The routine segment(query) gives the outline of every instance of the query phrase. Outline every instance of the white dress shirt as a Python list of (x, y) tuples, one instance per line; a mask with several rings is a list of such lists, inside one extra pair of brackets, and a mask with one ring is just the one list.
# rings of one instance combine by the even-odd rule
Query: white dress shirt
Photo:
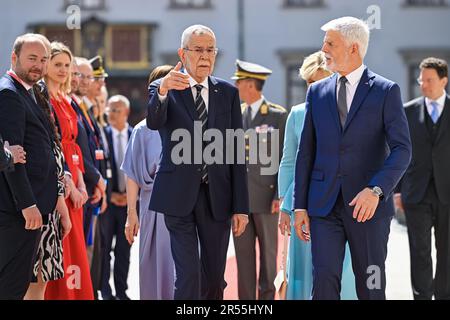
[[(443, 94), (438, 99), (433, 102), (436, 102), (438, 105), (438, 116), (440, 117), (443, 111), (447, 94), (445, 90), (444, 90)], [(434, 101), (425, 96), (425, 102), (427, 110), (430, 116), (431, 116), (433, 108), (434, 107), (430, 104)]]
[(263, 97), (265, 96), (261, 96), (261, 98), (255, 102), (250, 105), (251, 110), (251, 114), (252, 120), (254, 119), (260, 108), (265, 98)]
[[(365, 68), (365, 64), (360, 64), (362, 65), (344, 77), (346, 77), (348, 81), (346, 83), (346, 94), (347, 110), (350, 111), (350, 108), (359, 83)], [(339, 93), (340, 83), (339, 79), (343, 76), (339, 74), (338, 78), (337, 79), (337, 88), (336, 92)], [(337, 98), (337, 93), (336, 96)]]

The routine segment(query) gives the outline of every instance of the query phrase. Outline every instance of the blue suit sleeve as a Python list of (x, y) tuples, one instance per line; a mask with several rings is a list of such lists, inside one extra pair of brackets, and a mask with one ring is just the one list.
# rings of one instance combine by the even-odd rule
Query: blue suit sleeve
[(410, 162), (412, 149), (408, 124), (402, 102), (401, 97), (400, 89), (398, 85), (394, 83), (390, 88), (385, 100), (383, 111), (384, 123), (386, 139), (388, 145), (390, 149), (390, 154), (386, 159), (382, 168), (370, 181), (369, 185), (375, 186), (379, 186), (382, 190), (385, 196), (383, 201), (386, 201), (394, 190), (407, 168)]
[(161, 103), (159, 98), (158, 91), (160, 83), (160, 80), (156, 80), (156, 81), (149, 85), (149, 100), (147, 108), (148, 110), (147, 118), (146, 119), (148, 128), (153, 130), (157, 130), (164, 126), (167, 120), (167, 112), (169, 101), (169, 96)]
[(297, 153), (295, 169), (294, 184), (294, 191), (293, 200), (294, 204), (292, 210), (299, 209), (307, 209), (308, 205), (307, 201), (309, 188), (310, 176), (313, 167), (316, 151), (316, 137), (312, 114), (312, 109), (313, 107), (311, 102), (313, 93), (312, 90), (313, 86), (308, 89), (306, 101), (306, 111), (304, 124)]

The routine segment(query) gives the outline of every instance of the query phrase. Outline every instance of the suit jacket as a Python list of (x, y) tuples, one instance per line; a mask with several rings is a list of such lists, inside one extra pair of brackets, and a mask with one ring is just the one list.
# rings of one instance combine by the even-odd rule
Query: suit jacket
[[(277, 147), (278, 159), (276, 159), (271, 155), (272, 161), (277, 161), (271, 167), (275, 166), (277, 173), (280, 161), (282, 157), (284, 136), (287, 115), (287, 111), (282, 107), (267, 101), (263, 101), (259, 110), (250, 123), (249, 128), (245, 122), (245, 112), (248, 107), (245, 103), (242, 106), (244, 121), (244, 130), (250, 129), (256, 129), (256, 135), (262, 137), (258, 137), (258, 143), (265, 145), (268, 156), (272, 149), (273, 144)], [(278, 198), (277, 185), (278, 173), (270, 175), (265, 175), (261, 174), (261, 169), (270, 167), (267, 163), (263, 165), (258, 157), (257, 163), (247, 164), (248, 185), (249, 197), (249, 202), (250, 212), (255, 213), (263, 213), (270, 214), (272, 201)], [(246, 143), (246, 156), (249, 156), (250, 148), (255, 147), (250, 145), (250, 140), (247, 136)], [(275, 141), (276, 136), (272, 135), (272, 129), (279, 129), (278, 133), (277, 141)], [(258, 144), (258, 149), (263, 146)]]
[[(84, 115), (78, 104), (72, 99), (71, 104), (73, 108), (76, 112), (78, 117), (78, 135), (76, 141), (80, 148), (83, 155), (83, 162), (85, 171), (83, 175), (89, 197), (92, 195), (101, 175), (100, 170), (100, 161), (96, 159), (95, 151), (101, 147), (97, 144), (96, 135), (95, 128), (93, 129)], [(96, 126), (95, 122), (92, 120), (93, 125)]]
[[(43, 216), (52, 212), (56, 206), (57, 194), (57, 173), (56, 162), (53, 150), (53, 133), (49, 122), (41, 107), (36, 104), (30, 95), (19, 82), (7, 74), (0, 79), (0, 133), (5, 140), (9, 141), (11, 145), (21, 145), (27, 153), (27, 164), (16, 164), (13, 171), (7, 172), (0, 176), (0, 211), (11, 213), (18, 213), (23, 209), (36, 204)], [(6, 188), (8, 184), (11, 188), (11, 192)]]
[[(115, 152), (113, 140), (113, 132), (111, 126), (107, 126), (105, 129), (105, 134), (108, 141), (110, 156), (109, 154), (110, 164), (111, 162), (112, 176), (107, 183), (111, 185), (111, 191), (114, 192), (119, 192), (118, 183), (118, 178), (117, 173), (120, 168), (121, 164), (116, 163), (115, 154)], [(130, 138), (133, 130), (133, 126), (128, 126), (127, 135), (128, 133), (128, 138), (128, 142)], [(125, 154), (126, 146), (122, 146), (124, 147), (124, 156)]]
[(3, 170), (11, 169), (13, 165), (13, 158), (11, 154), (4, 149), (4, 143), (0, 135), (0, 172), (5, 171)]
[(297, 155), (294, 191), (294, 209), (308, 209), (309, 216), (325, 216), (331, 213), (341, 189), (347, 213), (351, 214), (353, 210), (348, 204), (363, 189), (368, 186), (378, 186), (383, 190), (384, 198), (380, 201), (374, 218), (392, 216), (394, 212), (392, 197), (393, 191), (409, 164), (411, 156), (411, 145), (406, 117), (403, 108), (399, 85), (374, 73), (366, 68), (360, 80), (343, 129), (341, 129), (337, 107), (336, 90), (337, 74), (313, 84), (309, 89), (307, 94), (305, 122)]
[(447, 95), (444, 108), (439, 120), (440, 123), (435, 142), (431, 138), (425, 122), (426, 112), (427, 114), (424, 97), (420, 97), (405, 104), (405, 111), (409, 126), (412, 144), (412, 160), (399, 186), (399, 190), (402, 195), (402, 202), (407, 203), (416, 204), (422, 200), (425, 195), (431, 177), (434, 177), (434, 182), (439, 200), (445, 204), (450, 204), (450, 172), (447, 167), (450, 162), (450, 96)]
[[(202, 164), (197, 164), (193, 161), (176, 165), (172, 162), (171, 153), (173, 148), (180, 142), (171, 140), (172, 135), (176, 129), (182, 129), (194, 138), (194, 122), (198, 120), (191, 88), (180, 91), (170, 90), (165, 101), (161, 103), (158, 96), (159, 79), (149, 86), (149, 97), (147, 123), (148, 128), (159, 131), (162, 143), (162, 152), (160, 164), (155, 178), (155, 182), (149, 209), (175, 216), (186, 216), (192, 211), (196, 202), (201, 182)], [(223, 164), (216, 163), (208, 165), (208, 177), (212, 214), (216, 220), (227, 220), (235, 213), (248, 213), (248, 198), (246, 165), (236, 163), (236, 144), (234, 150), (233, 164), (228, 164), (225, 160), (228, 154), (225, 141), (222, 154), (224, 159)], [(242, 119), (238, 91), (234, 86), (223, 80), (210, 76), (208, 80), (209, 86), (208, 129), (218, 129), (224, 138), (228, 129), (242, 129)], [(192, 152), (194, 141), (190, 142), (191, 150)]]

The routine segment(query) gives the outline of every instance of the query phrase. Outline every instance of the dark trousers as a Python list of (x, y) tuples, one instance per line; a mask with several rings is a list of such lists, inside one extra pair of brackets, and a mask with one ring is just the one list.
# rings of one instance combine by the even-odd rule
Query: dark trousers
[(313, 300), (340, 300), (341, 281), (346, 242), (348, 241), (352, 260), (352, 265), (355, 276), (357, 297), (361, 300), (384, 300), (386, 283), (385, 270), (385, 262), (387, 255), (387, 245), (392, 217), (377, 219), (376, 215), (370, 220), (360, 224), (352, 217), (351, 212), (345, 212), (343, 197), (340, 193), (332, 211), (327, 217), (311, 217), (311, 236), (313, 271)]
[[(411, 279), (414, 298), (418, 300), (431, 299), (434, 293), (435, 299), (450, 299), (450, 241), (449, 224), (450, 206), (442, 204), (438, 199), (433, 180), (429, 185), (422, 201), (417, 204), (404, 204), (409, 239), (411, 271)], [(435, 277), (433, 282), (433, 271), (431, 251), (431, 230), (434, 227), (435, 234), (435, 243), (437, 256)]]
[(25, 222), (19, 215), (22, 213), (6, 213), (0, 212), (0, 300), (22, 300), (26, 293), (32, 278), (32, 271), (36, 256), (41, 234), (39, 230), (25, 230)]
[(130, 260), (130, 245), (126, 239), (124, 233), (127, 214), (127, 207), (119, 207), (110, 203), (106, 212), (99, 216), (101, 226), (102, 240), (102, 273), (101, 290), (103, 298), (108, 298), (112, 296), (112, 290), (109, 282), (111, 270), (111, 255), (113, 238), (115, 237), (114, 258), (114, 263), (113, 274), (116, 296), (120, 299), (124, 299), (126, 296), (126, 291), (128, 288), (127, 282)]
[(83, 226), (84, 236), (86, 244), (87, 244), (91, 227), (93, 216), (93, 212), (94, 208), (92, 205), (88, 204), (86, 204), (83, 208)]
[(239, 237), (234, 237), (238, 275), (238, 291), (239, 299), (244, 300), (255, 300), (257, 287), (256, 256), (256, 238), (258, 240), (260, 251), (258, 291), (258, 300), (273, 300), (275, 297), (275, 289), (274, 282), (277, 272), (276, 266), (277, 262), (278, 226), (278, 215), (267, 213), (252, 213), (249, 218), (249, 222), (243, 234)]
[[(224, 276), (231, 224), (231, 220), (217, 221), (213, 218), (211, 210), (209, 193), (207, 184), (202, 184), (199, 191), (198, 198), (193, 211), (185, 217), (177, 217), (165, 215), (165, 222), (170, 234), (171, 248), (176, 270), (176, 277), (174, 299), (181, 300), (196, 300), (200, 299), (217, 300), (223, 299), (223, 293), (226, 283), (224, 280)], [(200, 242), (200, 253), (199, 250), (199, 240)]]

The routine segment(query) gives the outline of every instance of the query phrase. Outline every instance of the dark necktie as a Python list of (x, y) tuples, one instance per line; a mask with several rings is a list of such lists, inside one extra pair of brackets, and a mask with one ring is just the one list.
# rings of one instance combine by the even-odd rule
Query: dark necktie
[[(201, 95), (201, 91), (204, 87), (198, 83), (195, 87), (197, 91), (195, 99), (195, 105), (197, 113), (199, 119), (202, 123), (202, 133), (204, 133), (207, 129), (207, 112), (205, 103)], [(206, 162), (205, 164), (203, 159), (201, 177), (201, 181), (206, 184), (208, 180), (207, 167)]]
[(343, 128), (344, 128), (347, 117), (348, 112), (347, 103), (346, 88), (346, 84), (348, 81), (346, 77), (341, 77), (339, 80), (340, 84), (337, 103), (338, 103), (338, 109), (341, 126)]
[(117, 162), (116, 164), (117, 168), (118, 186), (119, 192), (123, 193), (126, 189), (126, 185), (125, 178), (124, 174), (120, 168), (124, 158), (124, 147), (122, 141), (123, 134), (120, 131), (116, 138), (118, 139), (117, 144), (118, 148), (117, 153)]
[(247, 129), (251, 127), (252, 115), (252, 110), (250, 105), (248, 105), (245, 110), (244, 115), (244, 129)]
[(33, 90), (33, 88), (30, 88), (28, 91), (28, 92), (34, 101), (36, 104), (37, 102), (37, 100)]

